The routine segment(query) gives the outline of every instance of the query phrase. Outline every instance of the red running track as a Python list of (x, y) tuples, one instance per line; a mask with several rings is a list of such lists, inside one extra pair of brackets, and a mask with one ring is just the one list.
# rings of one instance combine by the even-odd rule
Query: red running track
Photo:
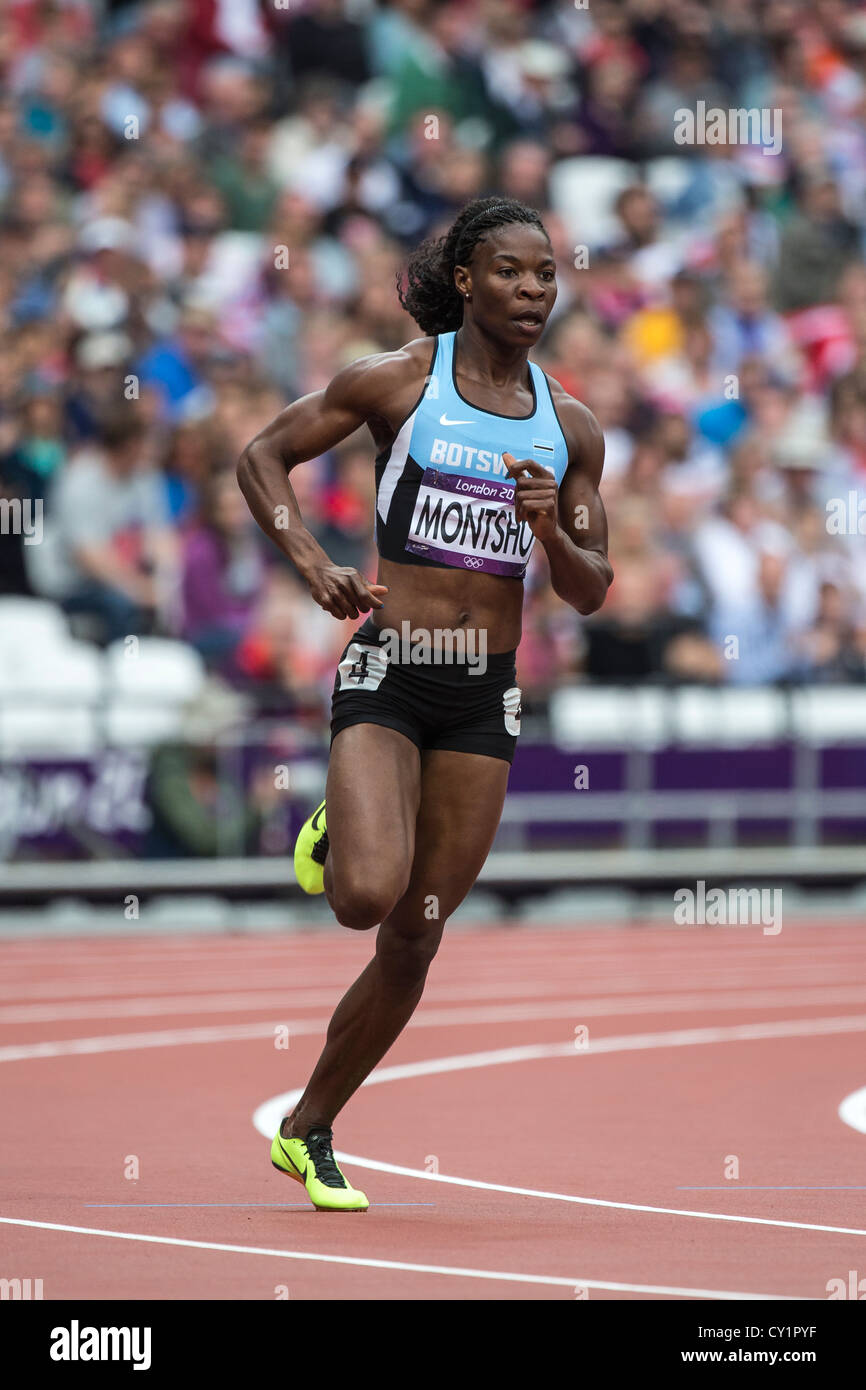
[(372, 937), (332, 931), (286, 935), (6, 941), (0, 945), (0, 1081), (3, 1110), (0, 1276), (43, 1279), (44, 1298), (291, 1299), (508, 1299), (772, 1297), (827, 1298), (827, 1282), (866, 1266), (866, 1136), (841, 1121), (838, 1104), (866, 1082), (866, 935), (856, 924), (787, 926), (775, 937), (755, 928), (449, 929), (417, 1015), (380, 1067), (339, 1118), (335, 1143), (353, 1180), (372, 1200), (368, 1214), (320, 1214), (298, 1203), (304, 1192), (275, 1172), (252, 1114), (269, 1130), (282, 1094), (303, 1085), (317, 1056), (332, 1007), (371, 953)]

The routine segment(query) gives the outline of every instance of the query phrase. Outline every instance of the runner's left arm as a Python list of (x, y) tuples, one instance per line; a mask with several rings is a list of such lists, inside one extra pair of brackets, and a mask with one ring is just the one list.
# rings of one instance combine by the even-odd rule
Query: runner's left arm
[(560, 598), (585, 616), (601, 608), (614, 575), (607, 554), (607, 521), (599, 490), (604, 458), (604, 438), (597, 420), (581, 403), (568, 396), (556, 401), (569, 449), (569, 463), (559, 489), (551, 473), (534, 460), (515, 460), (509, 453), (502, 457), (515, 481), (515, 509), (518, 520), (525, 520), (544, 548), (549, 561), (552, 587)]

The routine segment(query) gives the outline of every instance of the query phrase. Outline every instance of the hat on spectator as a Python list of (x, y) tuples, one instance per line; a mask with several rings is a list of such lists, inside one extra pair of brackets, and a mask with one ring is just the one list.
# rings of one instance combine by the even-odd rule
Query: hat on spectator
[(211, 678), (205, 682), (200, 691), (183, 708), (181, 720), (181, 734), (186, 741), (198, 744), (210, 743), (241, 723), (249, 716), (249, 700), (241, 693), (231, 689), (216, 678)]
[(568, 55), (559, 47), (548, 41), (541, 39), (530, 39), (521, 44), (517, 50), (517, 54), (520, 68), (527, 77), (539, 80), (554, 80), (564, 77), (570, 70), (571, 65)]
[(130, 358), (133, 348), (132, 340), (125, 333), (117, 332), (92, 332), (86, 334), (80, 341), (76, 350), (76, 361), (78, 366), (85, 370), (97, 370), (105, 368), (119, 366)]
[(825, 466), (829, 441), (826, 430), (824, 411), (817, 402), (804, 401), (799, 405), (786, 425), (776, 438), (772, 447), (773, 460), (781, 467), (792, 469), (820, 469)]
[(82, 229), (79, 236), (79, 248), (86, 253), (93, 254), (106, 250), (131, 250), (136, 240), (135, 231), (131, 223), (121, 217), (102, 217), (86, 224)]

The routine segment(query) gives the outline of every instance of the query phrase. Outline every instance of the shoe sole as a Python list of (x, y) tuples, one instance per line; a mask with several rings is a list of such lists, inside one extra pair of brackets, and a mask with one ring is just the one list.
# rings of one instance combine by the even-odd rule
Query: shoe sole
[[(362, 1213), (367, 1211), (369, 1207), (354, 1207), (350, 1208), (332, 1207), (323, 1207), (315, 1203), (311, 1196), (311, 1201), (314, 1207), (317, 1212), (336, 1213), (346, 1214), (347, 1213)], [(301, 1176), (281, 1167), (271, 1160), (273, 1167), (280, 1173), (297, 1181), (306, 1188), (306, 1184)]]

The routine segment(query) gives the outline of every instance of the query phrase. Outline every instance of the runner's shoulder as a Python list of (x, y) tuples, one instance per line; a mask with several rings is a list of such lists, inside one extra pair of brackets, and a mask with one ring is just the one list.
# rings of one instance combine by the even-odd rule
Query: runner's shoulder
[(387, 415), (396, 395), (411, 388), (417, 393), (423, 385), (430, 367), (435, 341), (432, 336), (424, 336), (413, 340), (396, 350), (374, 353), (357, 358), (339, 371), (333, 379), (327, 391), (333, 399), (367, 417), (374, 415)]

